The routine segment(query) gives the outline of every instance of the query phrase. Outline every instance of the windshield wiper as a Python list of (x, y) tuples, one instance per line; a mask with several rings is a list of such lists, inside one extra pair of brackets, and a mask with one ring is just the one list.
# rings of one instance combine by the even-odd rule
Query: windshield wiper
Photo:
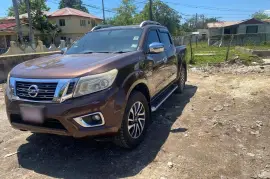
[(80, 54), (91, 54), (95, 52), (92, 51), (85, 51)]
[(121, 54), (122, 53), (127, 53), (132, 51), (116, 51), (112, 53), (117, 53)]

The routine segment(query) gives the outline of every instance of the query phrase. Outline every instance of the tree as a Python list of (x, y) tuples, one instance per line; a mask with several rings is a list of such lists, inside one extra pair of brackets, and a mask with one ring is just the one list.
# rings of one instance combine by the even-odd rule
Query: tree
[(180, 29), (181, 29), (182, 32), (192, 32), (197, 30), (198, 29), (202, 29), (206, 28), (207, 24), (213, 22), (218, 22), (218, 18), (217, 17), (213, 17), (209, 18), (205, 17), (205, 15), (201, 14), (202, 15), (198, 15), (197, 20), (197, 25), (196, 22), (196, 17), (195, 15), (190, 18), (186, 20), (186, 22), (182, 24)]
[(266, 19), (270, 19), (270, 16), (262, 11), (257, 11), (259, 12), (254, 12), (256, 13), (252, 14), (252, 18), (258, 19), (259, 20)]
[[(48, 21), (47, 16), (42, 12), (47, 11), (50, 9), (47, 5), (46, 6), (45, 0), (31, 0), (29, 1), (30, 5), (31, 13), (33, 28), (41, 32), (41, 37), (43, 41), (49, 36), (54, 40), (54, 39), (57, 35), (61, 31), (56, 24), (52, 24), (52, 23)], [(27, 13), (27, 11), (26, 4), (24, 0), (18, 0), (18, 6), (20, 15), (21, 14)], [(10, 7), (8, 12), (9, 16), (10, 16), (14, 15), (13, 8), (14, 7)]]
[(88, 13), (89, 12), (88, 10), (83, 4), (82, 0), (60, 0), (59, 5), (59, 9), (67, 7), (77, 9)]
[(134, 17), (136, 13), (136, 7), (133, 2), (133, 0), (122, 0), (121, 5), (117, 8), (115, 9), (116, 13), (116, 15), (112, 18), (107, 20), (107, 23), (113, 25), (129, 25), (133, 24), (134, 20)]
[[(39, 10), (42, 11), (48, 11), (51, 9), (46, 5), (45, 0), (30, 0), (30, 7), (31, 11)], [(18, 4), (18, 5), (19, 14), (23, 14), (28, 12), (27, 11), (26, 5), (24, 0), (17, 0)], [(8, 16), (14, 16), (14, 13), (13, 6), (12, 6), (8, 8)]]
[[(169, 6), (165, 3), (159, 0), (153, 0), (152, 8), (153, 16), (153, 20), (158, 22), (167, 27), (172, 34), (177, 35), (180, 27), (180, 21), (181, 17), (176, 10), (175, 10)], [(135, 17), (134, 21), (137, 23), (139, 23), (145, 20), (148, 20), (149, 18), (149, 1), (144, 7), (142, 11), (139, 14), (135, 15)]]

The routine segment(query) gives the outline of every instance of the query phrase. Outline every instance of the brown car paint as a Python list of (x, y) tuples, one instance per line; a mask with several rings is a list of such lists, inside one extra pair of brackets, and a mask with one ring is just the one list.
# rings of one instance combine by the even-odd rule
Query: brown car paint
[[(176, 69), (177, 76), (170, 83), (172, 83), (179, 78), (179, 66), (185, 64), (182, 57), (185, 52), (185, 48), (172, 47), (174, 55), (171, 57), (169, 65), (163, 65), (153, 69), (153, 59), (149, 58), (148, 50), (145, 43), (149, 29), (165, 28), (161, 26), (152, 25), (148, 25), (143, 28), (137, 51), (120, 54), (106, 53), (79, 54), (69, 55), (52, 55), (28, 61), (18, 65), (10, 73), (11, 77), (34, 79), (67, 79), (102, 73), (114, 69), (118, 69), (118, 73), (114, 83), (111, 87), (105, 90), (84, 96), (69, 99), (61, 103), (42, 103), (19, 101), (10, 100), (6, 94), (5, 98), (7, 114), (12, 127), (22, 130), (28, 130), (33, 132), (46, 133), (79, 137), (105, 135), (112, 135), (118, 132), (121, 125), (123, 116), (128, 98), (131, 92), (138, 86), (142, 89), (150, 105), (151, 101), (157, 97), (162, 90), (164, 90), (169, 83), (157, 84), (159, 81), (152, 77), (165, 73), (169, 76), (168, 70)], [(20, 104), (27, 104), (35, 106), (41, 106), (45, 108), (44, 115), (46, 120), (52, 119), (60, 122), (63, 127), (59, 129), (47, 127), (39, 125), (21, 122), (20, 115)], [(76, 123), (72, 118), (88, 114), (93, 112), (100, 112), (104, 115), (105, 123), (103, 126), (88, 128), (83, 127)], [(114, 27), (110, 29), (124, 28), (132, 28), (128, 27)], [(134, 28), (140, 28), (139, 26), (131, 27)], [(177, 56), (174, 56), (176, 51)]]

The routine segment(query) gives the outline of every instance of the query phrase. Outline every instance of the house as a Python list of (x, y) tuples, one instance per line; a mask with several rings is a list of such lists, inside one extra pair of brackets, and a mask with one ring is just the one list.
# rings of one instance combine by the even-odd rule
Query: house
[[(17, 41), (18, 39), (17, 35), (17, 31), (16, 22), (12, 20), (4, 20), (0, 21), (0, 49), (4, 49), (10, 46), (10, 41)], [(23, 21), (21, 21), (21, 29), (23, 37), (28, 37), (29, 35), (29, 26), (27, 22)]]
[[(49, 21), (58, 25), (61, 30), (60, 34), (54, 39), (55, 44), (60, 44), (60, 40), (75, 40), (83, 35), (87, 32), (91, 30), (96, 24), (100, 24), (103, 20), (91, 14), (75, 9), (71, 8), (64, 8), (58, 10), (54, 12), (50, 12), (44, 11), (43, 14), (46, 15)], [(17, 38), (15, 17), (5, 17), (0, 19), (0, 48), (5, 48), (9, 47), (10, 41), (17, 41), (18, 37)], [(26, 41), (29, 37), (28, 13), (20, 15), (21, 26), (23, 36)], [(40, 37), (45, 34), (41, 34), (38, 30), (34, 30), (35, 37), (41, 39)], [(48, 43), (52, 43), (52, 36), (48, 34)]]
[(58, 25), (61, 29), (61, 33), (56, 37), (55, 41), (60, 43), (60, 40), (68, 40), (70, 39), (75, 40), (83, 35), (87, 32), (91, 30), (93, 27), (102, 22), (102, 19), (88, 13), (71, 8), (64, 8), (56, 11), (52, 13), (48, 16), (49, 21)]
[(235, 35), (235, 39), (239, 38), (238, 39), (238, 41), (233, 41), (236, 43), (244, 43), (247, 41), (251, 41), (255, 43), (259, 43), (263, 41), (269, 41), (270, 39), (270, 20), (258, 20), (253, 18), (248, 20), (240, 21), (234, 21), (218, 22), (208, 23), (207, 26), (209, 32), (209, 36), (208, 40), (210, 45), (214, 43), (215, 43), (215, 41), (223, 39), (223, 38), (228, 36)]

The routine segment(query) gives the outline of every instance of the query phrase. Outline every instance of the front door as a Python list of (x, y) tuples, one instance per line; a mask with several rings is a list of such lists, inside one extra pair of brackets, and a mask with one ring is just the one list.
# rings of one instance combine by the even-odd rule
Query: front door
[[(162, 90), (164, 85), (163, 84), (165, 79), (164, 70), (164, 66), (167, 59), (167, 56), (165, 52), (161, 52), (163, 53), (153, 54), (147, 53), (146, 58), (145, 65), (146, 63), (146, 71), (147, 80), (151, 96), (153, 97), (154, 96)], [(160, 41), (157, 30), (155, 29), (148, 31), (148, 33), (146, 39), (146, 47), (147, 51), (149, 50), (148, 48), (150, 44), (154, 42), (159, 42), (160, 44)]]
[(164, 65), (164, 73), (165, 83), (163, 84), (164, 86), (165, 87), (172, 83), (177, 77), (177, 67), (178, 65), (176, 53), (176, 49), (172, 42), (172, 40), (170, 36), (168, 31), (164, 29), (159, 29), (159, 35), (161, 42), (162, 43), (164, 44), (166, 56), (167, 56), (167, 60), (165, 64)]

